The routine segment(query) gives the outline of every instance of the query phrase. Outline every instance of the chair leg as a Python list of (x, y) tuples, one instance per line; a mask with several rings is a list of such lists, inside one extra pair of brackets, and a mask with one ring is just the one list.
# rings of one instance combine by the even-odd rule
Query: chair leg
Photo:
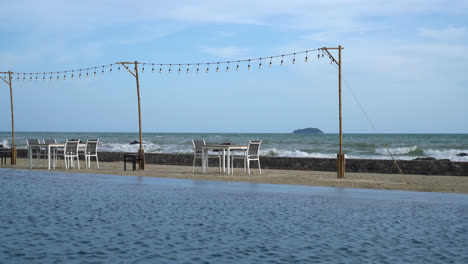
[(244, 164), (244, 174), (248, 173), (247, 172), (247, 159), (246, 158), (243, 160)]
[(79, 170), (80, 168), (79, 156), (77, 154), (76, 156), (78, 167)]
[(219, 158), (219, 171), (221, 174), (222, 170), (222, 160), (221, 156), (217, 157)]
[(192, 173), (194, 173), (195, 167), (196, 157), (194, 154), (193, 161)]
[(260, 159), (258, 159), (257, 161), (258, 163), (259, 173), (261, 176), (262, 173), (261, 172)]
[(251, 176), (250, 167), (250, 160), (248, 159), (246, 159), (247, 167), (249, 176), (250, 174)]
[(95, 158), (96, 157), (97, 168), (99, 168), (98, 155), (96, 154)]

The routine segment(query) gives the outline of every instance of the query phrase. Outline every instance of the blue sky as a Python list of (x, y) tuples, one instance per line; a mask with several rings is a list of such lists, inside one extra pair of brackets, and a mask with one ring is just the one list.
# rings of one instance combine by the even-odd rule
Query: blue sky
[[(343, 129), (345, 133), (467, 133), (466, 102), (468, 98), (468, 1), (438, 1), (434, 0), (394, 1), (366, 0), (358, 1), (332, 0), (324, 1), (182, 1), (39, 1), (2, 1), (0, 56), (0, 71), (27, 72), (62, 71), (114, 63), (118, 61), (135, 61), (176, 64), (180, 63), (233, 60), (263, 57), (329, 46), (343, 45), (343, 76), (353, 92), (343, 84)], [(338, 133), (338, 76), (336, 68), (326, 59), (317, 60), (316, 54), (310, 54), (306, 64), (302, 54), (293, 66), (289, 57), (282, 68), (276, 59), (270, 69), (264, 61), (261, 70), (255, 62), (249, 72), (246, 63), (242, 63), (238, 72), (232, 64), (228, 73), (223, 64), (218, 74), (212, 66), (209, 73), (195, 74), (196, 66), (191, 67), (191, 74), (177, 74), (178, 67), (172, 67), (173, 74), (152, 72), (147, 65), (140, 75), (143, 132), (290, 132), (296, 128), (317, 127), (328, 133)], [(107, 68), (105, 74), (90, 78), (74, 79), (43, 81), (13, 81), (16, 131), (139, 131), (135, 80), (128, 72), (114, 68), (111, 74)], [(11, 131), (9, 87), (2, 82), (0, 86), (0, 131)], [(360, 110), (352, 92), (375, 125), (375, 131)]]

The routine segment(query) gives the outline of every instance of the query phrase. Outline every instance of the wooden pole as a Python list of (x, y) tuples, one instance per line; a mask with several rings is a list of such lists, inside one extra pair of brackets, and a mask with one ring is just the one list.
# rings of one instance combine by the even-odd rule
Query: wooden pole
[(341, 78), (342, 80), (341, 73), (342, 65), (341, 56), (341, 52), (342, 48), (340, 44), (338, 47), (338, 57), (339, 79), (339, 153), (337, 156), (337, 178), (344, 178), (345, 174), (345, 158), (343, 152), (343, 144), (342, 125), (342, 106), (341, 85)]
[(135, 73), (137, 89), (138, 104), (139, 124), (139, 138), (140, 146), (139, 153), (141, 157), (139, 162), (139, 166), (141, 170), (144, 170), (145, 162), (144, 151), (142, 147), (142, 135), (141, 116), (141, 110), (140, 97), (139, 84), (138, 69), (137, 67), (138, 63), (139, 62), (135, 61)]
[(8, 71), (9, 77), (8, 76), (10, 92), (11, 110), (12, 131), (12, 138), (11, 157), (11, 165), (16, 165), (17, 153), (16, 147), (15, 144), (14, 124), (14, 117), (13, 104), (12, 85), (12, 75), (11, 77), (12, 72), (10, 71)]

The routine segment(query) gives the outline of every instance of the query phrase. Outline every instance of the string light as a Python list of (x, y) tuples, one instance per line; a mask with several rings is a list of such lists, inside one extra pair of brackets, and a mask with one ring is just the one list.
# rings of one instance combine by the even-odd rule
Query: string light
[(229, 60), (227, 63), (226, 72), (230, 71), (229, 70)]
[(178, 74), (182, 73), (181, 72), (181, 65), (179, 64)]
[(120, 65), (119, 63), (118, 70), (119, 72), (120, 70)]
[(50, 74), (50, 80), (52, 80), (52, 71)]
[(112, 68), (113, 64), (110, 64), (110, 67), (109, 72), (112, 72)]
[(261, 63), (262, 59), (260, 57), (259, 68), (260, 70), (262, 65)]
[(295, 64), (295, 57), (296, 53), (294, 53), (294, 55), (293, 59), (292, 64)]
[(168, 72), (170, 75), (171, 71), (171, 65), (170, 63)]
[(270, 57), (269, 67), (271, 68), (272, 66), (272, 57)]
[(17, 81), (21, 80), (20, 79), (18, 73), (17, 76)]
[(45, 82), (45, 73), (43, 73), (43, 79)]
[(160, 64), (159, 74), (160, 73), (161, 75), (162, 71), (162, 64)]
[(89, 75), (88, 72), (89, 72), (89, 68), (87, 68), (86, 78), (87, 77), (88, 79)]
[(102, 68), (102, 75), (104, 75), (104, 65)]
[(79, 78), (81, 79), (81, 74), (82, 76), (81, 70), (80, 68)]
[(196, 74), (200, 73), (199, 72), (199, 64), (197, 64), (197, 67)]
[(189, 70), (190, 64), (188, 64), (187, 67), (186, 73), (189, 74)]
[(74, 78), (74, 73), (73, 75), (74, 71), (72, 70), (71, 80), (72, 79)]
[(308, 52), (306, 50), (305, 62), (308, 62)]
[(216, 72), (219, 72), (219, 61), (217, 64)]
[(284, 55), (282, 55), (282, 57), (280, 65), (283, 66), (284, 60)]
[(57, 80), (59, 80), (59, 72), (57, 72)]
[(64, 73), (63, 79), (65, 80), (66, 78), (66, 70)]
[(209, 63), (207, 63), (206, 73), (210, 72), (209, 71)]
[(144, 64), (145, 66), (144, 62), (142, 68), (142, 73), (144, 73)]
[(240, 61), (237, 62), (236, 71), (240, 70), (239, 69), (239, 63)]
[[(35, 80), (38, 80), (38, 74), (36, 74), (36, 76)], [(6, 77), (5, 76), (5, 78), (6, 78)]]
[(152, 73), (154, 73), (154, 64), (152, 64)]
[(96, 76), (96, 66), (94, 69), (94, 76)]
[(32, 74), (30, 74), (30, 81), (32, 81)]
[(248, 70), (250, 70), (250, 59), (247, 61), (249, 62), (248, 65)]
[(23, 83), (25, 80), (25, 74), (23, 74)]
[(320, 50), (322, 49), (319, 49), (317, 54), (317, 58), (320, 59)]

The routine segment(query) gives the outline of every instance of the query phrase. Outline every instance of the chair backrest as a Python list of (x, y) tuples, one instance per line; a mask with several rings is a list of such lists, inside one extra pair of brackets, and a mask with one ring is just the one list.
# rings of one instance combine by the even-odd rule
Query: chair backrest
[(89, 139), (86, 141), (85, 152), (85, 153), (89, 155), (93, 155), (97, 154), (97, 149), (99, 141), (98, 139)]
[(46, 144), (53, 144), (57, 143), (56, 139), (43, 139), (43, 142)]
[(202, 146), (206, 145), (205, 140), (203, 139), (201, 140), (192, 140), (194, 152), (197, 153), (202, 153)]
[(40, 143), (39, 139), (26, 139), (27, 144), (28, 148), (30, 144), (38, 144)]
[(78, 150), (79, 140), (66, 140), (65, 145), (65, 153), (69, 155), (70, 154), (77, 154), (78, 152)]
[(259, 152), (260, 146), (262, 141), (261, 140), (255, 141), (250, 140), (249, 143), (248, 148), (247, 155), (252, 156), (259, 156)]

